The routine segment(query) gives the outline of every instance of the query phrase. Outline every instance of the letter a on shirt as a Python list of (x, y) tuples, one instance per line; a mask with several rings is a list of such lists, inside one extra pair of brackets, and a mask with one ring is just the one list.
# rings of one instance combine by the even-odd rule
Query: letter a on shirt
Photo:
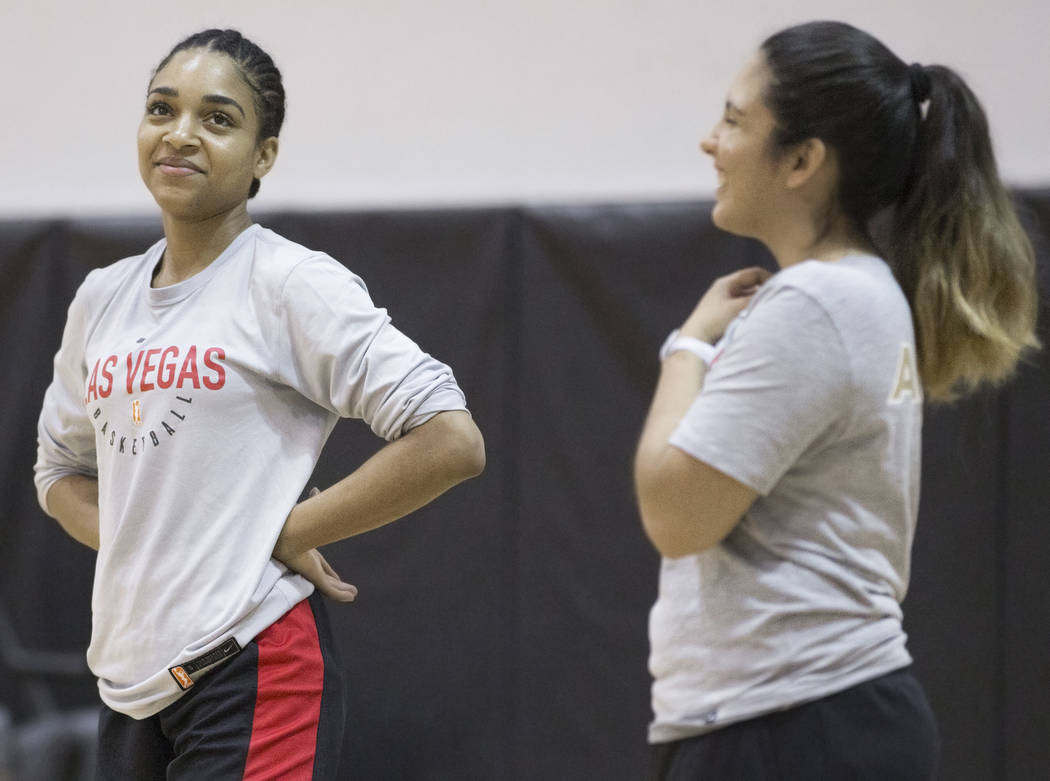
[(922, 396), (921, 386), (912, 348), (910, 344), (902, 343), (897, 368), (895, 379), (888, 401), (889, 404), (899, 404), (908, 399), (915, 401), (920, 400)]

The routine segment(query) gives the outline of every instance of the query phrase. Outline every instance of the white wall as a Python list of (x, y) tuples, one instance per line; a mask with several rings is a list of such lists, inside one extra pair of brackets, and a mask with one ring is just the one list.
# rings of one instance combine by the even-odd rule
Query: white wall
[(697, 151), (698, 138), (718, 116), (728, 82), (744, 58), (766, 35), (788, 24), (815, 18), (838, 18), (870, 30), (906, 59), (949, 64), (967, 77), (988, 111), (1002, 171), (1012, 185), (1050, 185), (1050, 102), (1045, 95), (1050, 71), (1050, 4), (1044, 0), (780, 0), (490, 0), (302, 0), (182, 0), (178, 3), (115, 0), (99, 3), (11, 0), (0, 14), (0, 63), (4, 96), (0, 119), (0, 216), (135, 214), (153, 210), (137, 174), (134, 140), (150, 70), (178, 39), (207, 26), (235, 26), (270, 51), (284, 73), (289, 101), (280, 159), (257, 200), (258, 208), (504, 203), (579, 200), (643, 200), (710, 196), (714, 186), (710, 165)]

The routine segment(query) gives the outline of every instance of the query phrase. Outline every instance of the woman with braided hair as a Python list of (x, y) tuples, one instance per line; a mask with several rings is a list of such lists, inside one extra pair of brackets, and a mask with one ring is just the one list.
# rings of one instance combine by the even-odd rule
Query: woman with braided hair
[(650, 729), (654, 779), (930, 779), (936, 770), (937, 734), (932, 712), (910, 668), (900, 605), (907, 588), (920, 480), (920, 438), (924, 403), (945, 401), (1009, 376), (1024, 351), (1037, 346), (1034, 330), (1037, 305), (1033, 252), (996, 171), (986, 119), (976, 97), (957, 74), (943, 66), (908, 65), (870, 35), (843, 23), (815, 22), (786, 29), (768, 38), (731, 84), (722, 117), (701, 144), (719, 174), (713, 220), (721, 229), (763, 241), (780, 270), (745, 269), (717, 280), (661, 350), (661, 374), (635, 457), (635, 484), (643, 525), (662, 558), (658, 598), (650, 617), (653, 720)]
[[(74, 297), (41, 415), (36, 480), (41, 504), (73, 537), (98, 551), (92, 600), (93, 628), (88, 657), (102, 697), (99, 780), (337, 779), (343, 737), (344, 693), (319, 592), (349, 602), (357, 592), (327, 565), (316, 547), (379, 527), (411, 512), (484, 467), (484, 446), (451, 371), (392, 326), (385, 311), (374, 306), (361, 280), (326, 254), (308, 250), (252, 222), (246, 205), (276, 160), (285, 101), (280, 73), (267, 53), (233, 30), (207, 30), (181, 41), (159, 65), (150, 82), (138, 135), (140, 174), (161, 210), (165, 237), (143, 254), (91, 272)], [(341, 416), (361, 418), (390, 443), (337, 484), (298, 503), (326, 439)]]

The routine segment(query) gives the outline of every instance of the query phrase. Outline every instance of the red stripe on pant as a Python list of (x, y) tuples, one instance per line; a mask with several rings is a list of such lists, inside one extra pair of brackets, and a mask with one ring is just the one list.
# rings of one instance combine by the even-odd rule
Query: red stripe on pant
[(324, 666), (313, 612), (308, 602), (304, 600), (258, 636), (258, 684), (252, 731), (244, 774), (244, 781), (310, 781), (313, 770), (324, 678)]

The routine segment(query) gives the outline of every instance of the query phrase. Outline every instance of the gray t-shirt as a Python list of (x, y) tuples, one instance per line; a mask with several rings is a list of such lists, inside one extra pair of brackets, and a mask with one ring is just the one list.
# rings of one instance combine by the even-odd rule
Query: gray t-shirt
[(374, 305), (361, 279), (335, 260), (254, 224), (242, 232), (207, 268), (178, 284), (152, 289), (151, 276), (167, 244), (162, 240), (143, 254), (90, 272), (71, 305), (52, 383), (46, 393), (39, 422), (36, 482), (42, 507), (54, 482), (68, 475), (98, 475), (99, 547), (92, 596), (93, 631), (87, 658), (106, 706), (134, 718), (147, 718), (173, 703), (193, 683), (188, 667), (234, 639), (242, 647), (314, 590), (311, 584), (271, 557), (275, 542), (314, 469), (322, 448), (340, 416), (362, 419), (382, 438), (392, 441), (441, 411), (465, 409), (465, 399), (451, 371), (394, 327), (386, 311)]
[(878, 257), (853, 256), (834, 262), (806, 261), (783, 270), (770, 279), (726, 332), (701, 391), (669, 441), (673, 445), (757, 491), (760, 496), (722, 543), (699, 555), (662, 560), (659, 595), (650, 617), (653, 720), (649, 734), (651, 743), (676, 740), (827, 695), (909, 664), (899, 606), (908, 584), (910, 554), (918, 503), (922, 406), (910, 309), (888, 266)]

